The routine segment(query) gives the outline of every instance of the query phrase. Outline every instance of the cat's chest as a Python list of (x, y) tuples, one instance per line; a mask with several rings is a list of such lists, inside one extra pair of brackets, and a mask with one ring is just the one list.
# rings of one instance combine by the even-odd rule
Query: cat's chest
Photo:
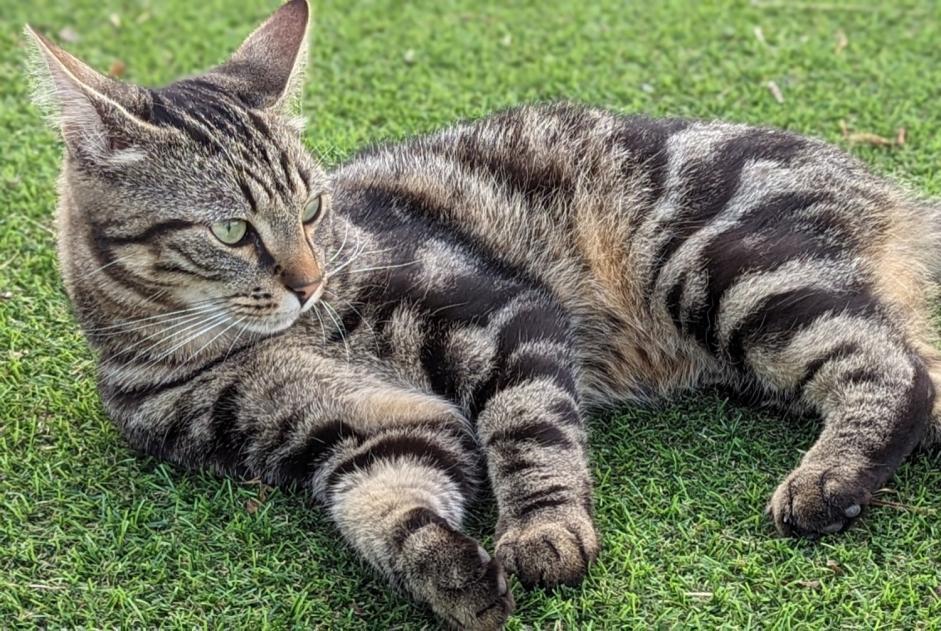
[(425, 292), (400, 286), (397, 293), (378, 296), (374, 293), (355, 300), (339, 300), (316, 305), (301, 324), (308, 341), (322, 353), (340, 361), (359, 365), (399, 385), (435, 393), (459, 403), (471, 395), (474, 387), (488, 376), (496, 353), (494, 337), (484, 318), (462, 310), (457, 305), (462, 304), (459, 294), (431, 297)]

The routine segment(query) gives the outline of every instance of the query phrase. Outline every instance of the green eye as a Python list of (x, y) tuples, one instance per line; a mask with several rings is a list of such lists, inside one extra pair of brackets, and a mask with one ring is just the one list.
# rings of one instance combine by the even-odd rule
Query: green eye
[(306, 224), (314, 221), (320, 216), (322, 209), (322, 196), (320, 194), (307, 205), (302, 216), (302, 222)]
[(231, 219), (218, 222), (211, 225), (211, 230), (215, 237), (225, 244), (230, 245), (234, 245), (241, 241), (248, 229), (248, 225), (246, 221), (237, 219)]

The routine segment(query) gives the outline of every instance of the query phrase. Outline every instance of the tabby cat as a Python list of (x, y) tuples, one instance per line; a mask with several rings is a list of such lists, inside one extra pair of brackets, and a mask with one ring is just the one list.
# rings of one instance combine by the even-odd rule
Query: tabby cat
[[(100, 75), (29, 28), (40, 101), (51, 108), (66, 147), (60, 190), (58, 252), (66, 288), (88, 341), (99, 357), (99, 388), (105, 408), (133, 448), (177, 464), (299, 488), (323, 504), (345, 539), (374, 567), (454, 627), (500, 628), (514, 607), (505, 571), (527, 586), (579, 583), (598, 553), (586, 440), (586, 412), (625, 402), (647, 402), (707, 384), (722, 384), (823, 417), (822, 436), (774, 493), (767, 509), (780, 532), (803, 537), (847, 528), (915, 446), (941, 435), (934, 385), (941, 377), (941, 363), (927, 319), (938, 261), (940, 207), (905, 194), (833, 146), (780, 131), (733, 124), (627, 116), (571, 104), (521, 107), (395, 145), (369, 148), (329, 174), (305, 151), (294, 107), (307, 54), (308, 4), (291, 0), (254, 32), (224, 65), (156, 90), (132, 86)], [(493, 557), (460, 529), (469, 503), (488, 483), (499, 509)]]

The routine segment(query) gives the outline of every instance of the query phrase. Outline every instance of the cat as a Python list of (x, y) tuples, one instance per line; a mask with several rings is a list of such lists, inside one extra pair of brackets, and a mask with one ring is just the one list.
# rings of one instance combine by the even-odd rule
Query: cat
[[(569, 103), (521, 106), (422, 137), (367, 149), (329, 173), (304, 149), (296, 106), (306, 58), (310, 10), (305, 0), (290, 0), (248, 37), (229, 60), (208, 72), (152, 90), (104, 77), (27, 26), (39, 102), (50, 111), (66, 145), (58, 208), (58, 258), (71, 305), (98, 360), (98, 385), (104, 407), (131, 447), (177, 465), (298, 488), (321, 502), (346, 541), (383, 575), (454, 627), (498, 629), (514, 609), (507, 572), (526, 586), (579, 583), (598, 554), (586, 436), (586, 414), (615, 404), (651, 402), (707, 384), (721, 384), (824, 419), (821, 437), (772, 495), (767, 510), (781, 534), (814, 537), (846, 529), (914, 448), (941, 436), (935, 389), (941, 365), (928, 319), (939, 267), (939, 207), (869, 173), (859, 162), (829, 144), (777, 130), (725, 123), (629, 116)], [(488, 484), (499, 508), (493, 556), (460, 529), (469, 503)]]

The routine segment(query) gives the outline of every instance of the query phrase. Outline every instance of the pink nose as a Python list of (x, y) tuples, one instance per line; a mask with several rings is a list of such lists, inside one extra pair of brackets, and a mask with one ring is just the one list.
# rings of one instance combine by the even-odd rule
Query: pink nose
[(302, 307), (313, 295), (314, 295), (321, 285), (321, 278), (317, 278), (313, 280), (297, 280), (293, 282), (286, 280), (286, 287), (297, 296)]

